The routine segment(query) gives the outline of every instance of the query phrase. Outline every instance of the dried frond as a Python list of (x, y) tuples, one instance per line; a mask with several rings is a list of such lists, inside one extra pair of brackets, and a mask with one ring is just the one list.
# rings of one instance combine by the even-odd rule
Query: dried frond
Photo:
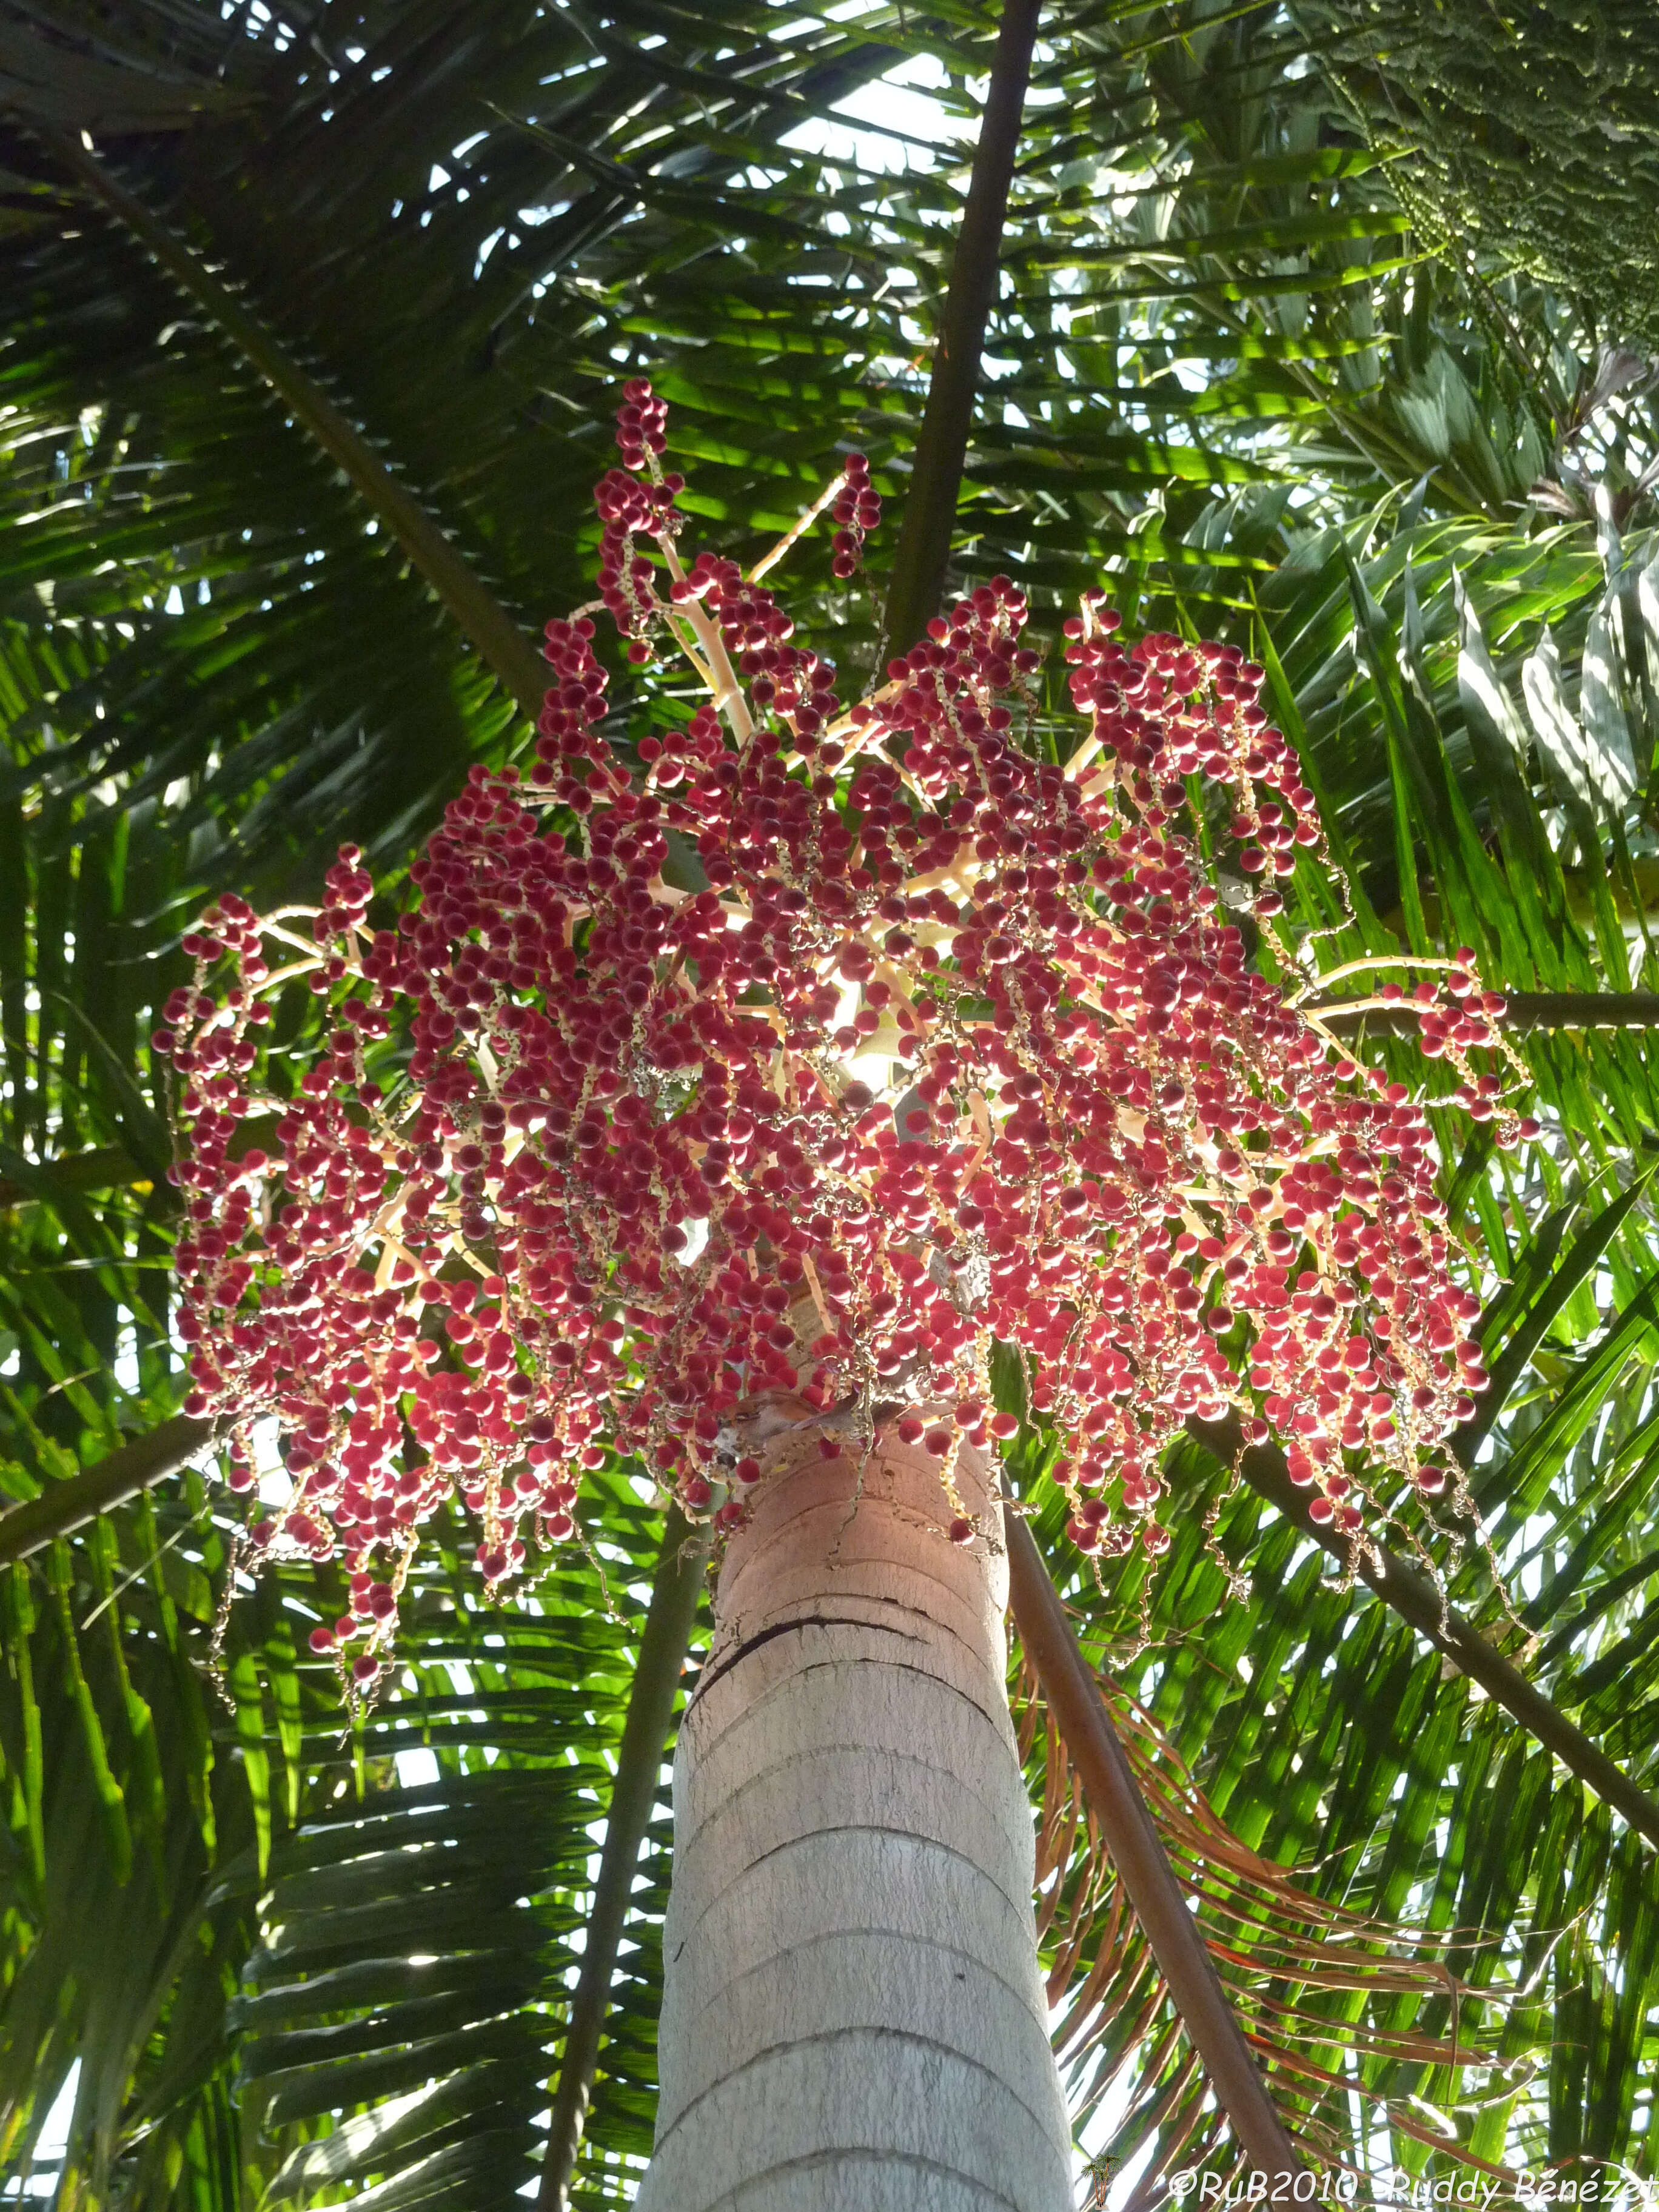
[[(1476, 1984), (1452, 1967), (1473, 1944), (1468, 1929), (1419, 1928), (1323, 1895), (1292, 1870), (1249, 1848), (1216, 1814), (1180, 1753), (1150, 1715), (1106, 1674), (1099, 1685), (1176, 1876), (1193, 1903), (1214, 1965), (1287, 2122), (1312, 2165), (1351, 2173), (1434, 2153), (1510, 2185), (1515, 2177), (1467, 2147), (1471, 2117), (1492, 2094), (1514, 2095), (1528, 2063), (1500, 2047), (1490, 2023), (1523, 1993), (1508, 1960), (1487, 1954), (1492, 1972)], [(1231, 2140), (1166, 1992), (1034, 1674), (1021, 1656), (1013, 1691), (1019, 1740), (1042, 1809), (1037, 1829), (1038, 1921), (1056, 2049), (1085, 2119), (1128, 2077), (1129, 2090), (1106, 2156), (1115, 2166), (1154, 2142), (1135, 2203), (1175, 2165), (1220, 2168), (1231, 2156)]]

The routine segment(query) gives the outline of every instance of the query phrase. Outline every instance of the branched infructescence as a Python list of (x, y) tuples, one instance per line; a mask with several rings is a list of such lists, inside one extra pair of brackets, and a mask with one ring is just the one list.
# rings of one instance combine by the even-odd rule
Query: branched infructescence
[[(665, 641), (706, 679), (712, 702), (625, 760), (599, 734), (608, 684), (585, 617), (548, 625), (552, 681), (527, 772), (475, 769), (416, 866), (395, 928), (369, 929), (370, 878), (348, 848), (307, 933), (224, 897), (188, 939), (198, 978), (171, 998), (157, 1041), (181, 1078), (180, 1333), (191, 1347), (192, 1413), (232, 1417), (231, 1486), (255, 1486), (251, 1425), (275, 1415), (294, 1492), (251, 1532), (258, 1549), (347, 1557), (352, 1610), (318, 1634), (361, 1692), (377, 1679), (418, 1524), (455, 1488), (481, 1521), (480, 1566), (492, 1585), (522, 1569), (531, 1546), (568, 1540), (582, 1470), (632, 1454), (693, 1513), (732, 1525), (758, 1473), (748, 1416), (785, 1393), (833, 1455), (882, 1407), (938, 1456), (946, 1497), (958, 1447), (1012, 1434), (988, 1389), (994, 1342), (1023, 1352), (1035, 1413), (1060, 1434), (1073, 1539), (1088, 1553), (1164, 1548), (1158, 1455), (1189, 1412), (1276, 1425), (1316, 1515), (1359, 1535), (1362, 1468), (1388, 1467), (1429, 1495), (1449, 1479), (1435, 1450), (1484, 1384), (1470, 1296), (1450, 1281), (1429, 1125), (1405, 1087), (1353, 1062), (1248, 961), (1185, 821), (1194, 775), (1230, 789), (1244, 900), (1271, 918), (1298, 848), (1323, 852), (1310, 795), (1239, 651), (1152, 635), (1124, 650), (1097, 593), (1066, 627), (1073, 697), (1092, 727), (1066, 767), (1021, 750), (1039, 661), (1022, 642), (1024, 596), (1000, 577), (969, 595), (849, 713), (770, 593), (724, 558), (681, 562), (661, 403), (635, 384), (621, 414), (623, 469), (601, 483), (601, 591), (639, 662)], [(1495, 1042), (1470, 956), (1438, 986), (1419, 987), (1427, 1047), (1456, 1063), (1462, 1103), (1508, 1144), (1527, 1129), (1468, 1056)], [(274, 994), (303, 973), (329, 1008), (327, 1043), (288, 1099), (264, 1090), (260, 1036)], [(834, 497), (838, 574), (878, 514), (863, 460), (851, 457)], [(708, 888), (686, 892), (664, 881), (671, 832), (696, 843)], [(250, 1146), (247, 1122), (274, 1118), (274, 1150)], [(954, 1502), (943, 1518), (957, 1541), (977, 1532)]]

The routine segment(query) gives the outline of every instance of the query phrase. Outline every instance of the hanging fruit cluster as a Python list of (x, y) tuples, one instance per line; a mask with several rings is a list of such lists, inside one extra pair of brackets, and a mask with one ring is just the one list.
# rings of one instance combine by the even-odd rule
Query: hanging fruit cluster
[[(1162, 1550), (1160, 1453), (1186, 1417), (1239, 1407), (1257, 1437), (1276, 1427), (1316, 1516), (1360, 1531), (1362, 1466), (1435, 1492), (1449, 1480), (1437, 1449), (1485, 1385), (1470, 1296), (1451, 1282), (1429, 1125), (1405, 1087), (1358, 1065), (1252, 963), (1191, 824), (1193, 778), (1231, 794), (1231, 905), (1270, 922), (1298, 855), (1323, 858), (1314, 802), (1238, 649), (1147, 635), (1126, 650), (1098, 592), (1064, 627), (1082, 742), (1063, 766), (1025, 742), (1039, 669), (1020, 589), (1000, 576), (971, 592), (850, 711), (772, 594), (726, 558), (679, 559), (679, 477), (661, 472), (665, 410), (640, 382), (620, 413), (621, 468), (599, 484), (601, 592), (638, 663), (666, 647), (699, 672), (709, 703), (626, 750), (606, 740), (607, 681), (586, 617), (548, 624), (550, 689), (525, 771), (474, 769), (411, 872), (412, 896), (379, 929), (359, 854), (343, 852), (307, 933), (225, 897), (185, 943), (198, 966), (155, 1036), (180, 1079), (180, 1333), (191, 1347), (191, 1412), (229, 1421), (231, 1486), (256, 1485), (254, 1423), (276, 1418), (292, 1494), (251, 1533), (270, 1553), (346, 1553), (352, 1607), (317, 1637), (362, 1688), (376, 1678), (421, 1522), (454, 1490), (478, 1519), (483, 1575), (497, 1584), (570, 1534), (583, 1471), (630, 1454), (691, 1512), (732, 1523), (761, 1468), (743, 1442), (756, 1401), (784, 1392), (835, 1456), (894, 1402), (900, 1434), (937, 1455), (948, 1495), (957, 1449), (1012, 1434), (988, 1388), (992, 1345), (1018, 1348), (1034, 1412), (1060, 1434), (1073, 1538), (1087, 1553)], [(1480, 994), (1467, 955), (1448, 990), (1418, 990), (1427, 1049), (1455, 1063), (1468, 1103), (1507, 1145), (1527, 1132), (1468, 1054), (1491, 1049), (1501, 1001)], [(275, 995), (303, 976), (327, 1008), (326, 1045), (285, 1097), (260, 1046)], [(833, 495), (837, 575), (878, 514), (866, 465), (853, 456)]]

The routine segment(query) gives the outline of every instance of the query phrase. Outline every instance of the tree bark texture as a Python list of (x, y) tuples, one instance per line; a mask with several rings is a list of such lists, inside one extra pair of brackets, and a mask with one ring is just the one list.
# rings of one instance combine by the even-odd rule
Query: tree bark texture
[(1006, 1697), (1007, 1565), (988, 1469), (963, 1463), (956, 1480), (993, 1539), (953, 1547), (939, 1461), (883, 1431), (864, 1462), (856, 1443), (830, 1462), (805, 1426), (774, 1439), (750, 1522), (732, 1536), (720, 1579), (716, 1636), (678, 1738), (675, 1765), (674, 1882), (666, 1921), (656, 2149), (638, 2212), (1068, 2212), (1073, 2197), (1069, 2122), (1051, 2049), (1035, 1942), (1033, 1826)]

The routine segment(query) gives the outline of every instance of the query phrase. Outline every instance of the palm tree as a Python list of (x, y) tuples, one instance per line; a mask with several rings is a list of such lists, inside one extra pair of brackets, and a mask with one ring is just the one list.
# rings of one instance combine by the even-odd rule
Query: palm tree
[[(16, 775), (6, 959), (10, 1212), (4, 1324), (16, 1338), (8, 1481), (50, 1501), (79, 1465), (174, 1414), (180, 1399), (162, 1291), (172, 1228), (161, 1103), (143, 1041), (202, 886), (311, 890), (334, 836), (355, 834), (384, 877), (471, 757), (495, 758), (538, 681), (511, 641), (579, 594), (565, 521), (595, 471), (610, 385), (654, 368), (700, 456), (706, 527), (738, 550), (787, 525), (854, 424), (890, 489), (912, 433), (956, 191), (946, 172), (886, 177), (783, 143), (908, 54), (937, 54), (946, 109), (963, 97), (962, 26), (878, 12), (780, 38), (732, 12), (624, 31), (574, 12), (301, 23), (139, 9), (76, 40), (19, 13), (9, 32), (13, 555), (5, 667)], [(1414, 258), (1384, 172), (1334, 125), (1271, 16), (1188, 22), (1056, 15), (1040, 48), (959, 520), (957, 559), (969, 579), (1012, 567), (1056, 599), (1104, 565), (1137, 623), (1231, 631), (1266, 665), (1363, 895), (1322, 957), (1474, 943), (1515, 990), (1583, 995), (1644, 980), (1644, 508), (1626, 502), (1597, 553), (1592, 500), (1638, 483), (1644, 404), (1584, 345), (1582, 323), (1527, 282), (1489, 268), (1468, 289)], [(674, 1698), (673, 1598), (696, 1582), (665, 1572), (654, 1610), (665, 1666), (634, 1674), (657, 1530), (620, 1472), (601, 1471), (586, 1510), (589, 1550), (538, 1589), (537, 1611), (483, 1608), (459, 1567), (471, 1539), (441, 1529), (410, 1601), (406, 1674), (351, 1741), (306, 1653), (327, 1576), (288, 1568), (232, 1605), (221, 1639), (234, 1722), (191, 1664), (207, 1654), (229, 1554), (223, 1502), (187, 1476), (13, 1570), (3, 1721), (13, 1851), (4, 2094), (16, 2158), (82, 2045), (74, 2172), (96, 2191), (231, 2203), (281, 2167), (280, 2192), (318, 2202), (367, 2181), (419, 2195), (506, 2198), (532, 2171), (548, 2080), (586, 2037), (599, 2058), (574, 2186), (605, 2202), (652, 2136), (653, 2029), (665, 1869), (649, 1715)], [(1522, 1160), (1495, 1158), (1453, 1109), (1436, 1109), (1493, 1364), (1491, 1418), (1466, 1448), (1530, 1657), (1476, 1547), (1413, 1626), (1408, 1577), (1371, 1603), (1195, 1439), (1172, 1468), (1184, 1511), (1157, 1573), (1059, 1570), (1091, 1662), (1110, 1661), (1164, 1735), (1131, 1739), (1177, 1871), (1199, 1894), (1241, 2013), (1303, 2139), (1373, 2164), (1618, 2156), (1640, 2143), (1637, 2085), (1656, 1972), (1641, 1785), (1651, 1779), (1645, 1714), (1650, 1232), (1640, 1041), (1601, 1030), (1516, 1038), (1543, 1102), (1547, 1139)], [(1155, 2171), (1216, 2131), (1190, 2052), (1125, 1921), (1073, 1768), (1085, 1756), (1083, 1723), (1016, 1698), (1040, 1811), (1042, 1954), (1080, 2118), (1114, 2083), (1119, 2148), (1152, 2144)], [(1041, 1551), (1063, 1561), (1042, 1422), (1011, 1455)], [(594, 1893), (589, 1826), (653, 1827), (647, 1886), (612, 1852)], [(1627, 684), (1575, 688), (1605, 635), (1628, 656)], [(836, 609), (848, 659), (876, 654), (873, 622)], [(1459, 2035), (1448, 2042), (1445, 1967), (1461, 1979)], [(1408, 1956), (1383, 1930), (1413, 1920), (1428, 1947)], [(1274, 1862), (1316, 1863), (1298, 1896)]]

